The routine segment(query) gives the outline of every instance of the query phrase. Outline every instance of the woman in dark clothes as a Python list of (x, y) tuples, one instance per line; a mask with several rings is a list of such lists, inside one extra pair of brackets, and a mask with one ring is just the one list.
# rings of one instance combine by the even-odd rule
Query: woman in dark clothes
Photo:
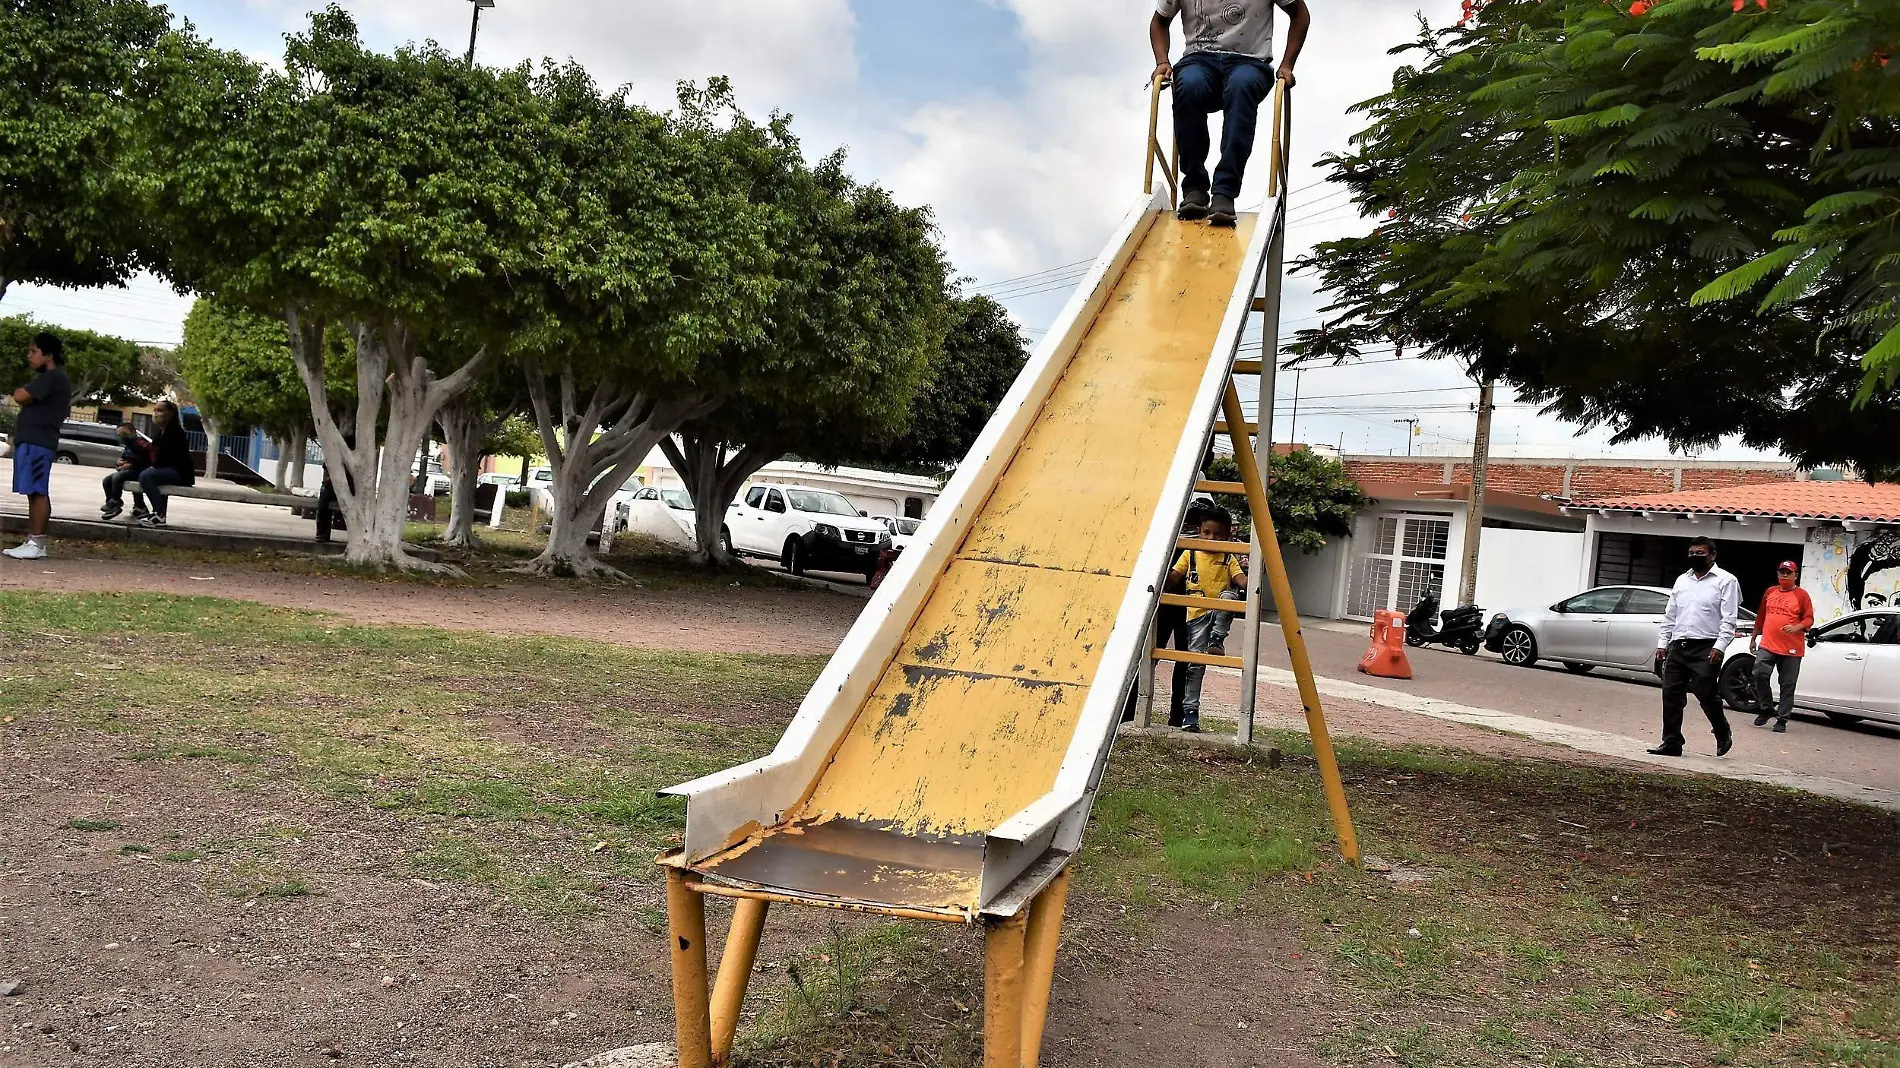
[(151, 499), (152, 514), (139, 520), (140, 525), (150, 527), (165, 526), (169, 500), (161, 486), (191, 486), (194, 482), (194, 470), (189, 443), (180, 421), (177, 406), (170, 401), (160, 401), (155, 407), (154, 417), (153, 464), (140, 475), (139, 482), (144, 492)]

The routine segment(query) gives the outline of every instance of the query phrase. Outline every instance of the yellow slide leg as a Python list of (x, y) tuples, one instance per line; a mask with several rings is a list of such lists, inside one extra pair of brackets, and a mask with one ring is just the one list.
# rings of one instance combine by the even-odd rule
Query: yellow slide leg
[(1036, 898), (1030, 910), (1025, 939), (1025, 980), (1024, 1018), (1021, 1045), (1021, 1062), (1024, 1068), (1038, 1068), (1043, 1035), (1050, 1001), (1060, 930), (1064, 915), (1069, 882), (1069, 872), (1065, 868)]
[(710, 1011), (712, 1054), (715, 1064), (723, 1066), (729, 1062), (743, 1001), (755, 962), (769, 903), (760, 899), (745, 898), (737, 901), (730, 932), (725, 945), (712, 994)]
[(1026, 916), (1020, 914), (987, 924), (985, 935), (985, 1003), (983, 1068), (1022, 1068), (1025, 1006), (1025, 970)]
[[(1360, 862), (1359, 848), (1299, 620), (1284, 561), (1272, 521), (1264, 479), (1251, 449), (1240, 443), (1233, 451), (1247, 494), (1268, 574), (1269, 583), (1303, 704), (1316, 759), (1344, 858), (1355, 865)], [(1222, 402), (1228, 426), (1244, 426), (1244, 414), (1238, 394), (1230, 379)]]
[(704, 902), (702, 895), (688, 886), (686, 872), (670, 867), (666, 871), (670, 951), (676, 1016), (676, 1037), (680, 1068), (712, 1068), (705, 932)]

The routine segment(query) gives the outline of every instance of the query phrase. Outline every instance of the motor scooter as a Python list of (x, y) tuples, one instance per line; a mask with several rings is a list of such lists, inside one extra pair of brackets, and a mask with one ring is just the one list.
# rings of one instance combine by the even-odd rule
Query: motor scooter
[(1430, 644), (1439, 644), (1457, 648), (1467, 655), (1475, 655), (1483, 645), (1483, 611), (1479, 606), (1469, 605), (1445, 611), (1437, 626), (1432, 622), (1439, 614), (1439, 602), (1436, 596), (1427, 594), (1407, 616), (1406, 644), (1415, 647), (1424, 647)]

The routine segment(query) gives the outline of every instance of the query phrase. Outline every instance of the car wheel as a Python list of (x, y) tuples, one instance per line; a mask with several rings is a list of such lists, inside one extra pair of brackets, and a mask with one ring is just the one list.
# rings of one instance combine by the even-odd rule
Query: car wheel
[(734, 546), (729, 528), (722, 527), (720, 535), (724, 550), (728, 557), (737, 557), (737, 551)]
[(1505, 662), (1514, 666), (1527, 667), (1533, 666), (1538, 659), (1537, 644), (1534, 634), (1525, 626), (1515, 625), (1504, 632), (1501, 639), (1500, 654)]
[(1859, 715), (1832, 711), (1824, 711), (1824, 715), (1833, 722), (1844, 725), (1848, 725), (1861, 722), (1865, 717)]
[(55, 463), (67, 465), (76, 465), (78, 461), (74, 452), (57, 452), (55, 458)]
[(1574, 674), (1582, 675), (1587, 674), (1594, 670), (1594, 665), (1587, 664), (1576, 662), (1564, 662), (1565, 669)]
[(1753, 683), (1754, 657), (1742, 655), (1730, 659), (1723, 667), (1720, 678), (1719, 691), (1724, 703), (1733, 710), (1741, 713), (1752, 714), (1758, 711), (1760, 705), (1759, 698)]
[(782, 568), (791, 574), (801, 576), (806, 573), (804, 554), (801, 545), (797, 537), (789, 538), (785, 545), (781, 561)]

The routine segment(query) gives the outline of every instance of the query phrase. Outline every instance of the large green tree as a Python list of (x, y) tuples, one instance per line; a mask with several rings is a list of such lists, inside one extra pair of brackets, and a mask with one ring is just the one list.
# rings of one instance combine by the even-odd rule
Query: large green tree
[[(767, 464), (792, 453), (817, 463), (852, 463), (890, 452), (911, 426), (913, 409), (937, 372), (951, 388), (981, 376), (943, 359), (945, 331), (952, 314), (945, 293), (947, 269), (927, 210), (900, 206), (880, 187), (856, 183), (845, 173), (843, 155), (833, 155), (812, 172), (789, 175), (770, 192), (790, 219), (785, 245), (798, 251), (779, 260), (780, 285), (762, 336), (752, 343), (731, 345), (703, 367), (698, 385), (717, 400), (718, 406), (660, 443), (686, 483), (696, 509), (697, 561), (721, 567), (731, 562), (722, 525), (725, 512), (746, 480)], [(920, 436), (918, 449), (940, 447), (956, 430), (944, 427), (943, 438)], [(974, 341), (958, 349), (958, 356), (991, 356)], [(918, 453), (916, 460), (941, 462), (938, 453)], [(953, 409), (954, 402), (939, 400), (938, 411)]]
[(161, 394), (163, 385), (150, 375), (142, 363), (140, 347), (132, 341), (91, 331), (64, 328), (39, 322), (29, 317), (0, 318), (0, 368), (5, 368), (4, 389), (9, 392), (32, 376), (25, 354), (35, 334), (49, 330), (60, 337), (65, 349), (66, 370), (72, 382), (74, 402), (85, 404), (128, 404), (153, 399)]
[(1347, 155), (1328, 159), (1331, 174), (1378, 223), (1367, 236), (1322, 244), (1305, 265), (1317, 270), (1336, 319), (1295, 339), (1294, 353), (1309, 359), (1351, 358), (1371, 343), (1395, 342), (1423, 355), (1454, 358), (1476, 378), (1495, 378), (1568, 420), (1611, 427), (1618, 441), (1656, 435), (1679, 447), (1707, 446), (1731, 435), (1809, 463), (1847, 462), (1876, 473), (1900, 460), (1900, 424), (1890, 392), (1856, 407), (1863, 349), (1825, 298), (1763, 314), (1742, 302), (1693, 299), (1714, 279), (1757, 258), (1815, 202), (1838, 191), (1839, 179), (1815, 164), (1829, 142), (1829, 87), (1818, 82), (1771, 104), (1756, 85), (1759, 73), (1711, 58), (1710, 50), (1750, 36), (1766, 16), (1752, 3), (1739, 10), (1727, 0), (1675, 0), (1635, 10), (1597, 0), (1513, 0), (1486, 5), (1460, 26), (1422, 29), (1388, 93), (1360, 106), (1370, 121)]
[[(364, 47), (349, 16), (333, 5), (289, 41), (283, 70), (263, 70), (240, 56), (198, 48), (189, 55), (193, 76), (175, 101), (160, 146), (167, 177), (157, 203), (171, 244), (175, 283), (255, 312), (281, 315), (350, 538), (346, 559), (361, 564), (428, 567), (401, 548), (411, 466), (441, 407), (475, 386), (522, 335), (546, 328), (537, 287), (517, 283), (543, 267), (542, 243), (565, 235), (549, 218), (547, 114), (528, 71), (473, 68), (431, 44), (380, 55)], [(341, 328), (354, 346), (355, 409), (340, 420), (334, 415), (326, 337)]]
[[(1270, 457), (1269, 506), (1278, 542), (1307, 554), (1319, 553), (1331, 538), (1351, 537), (1356, 513), (1370, 501), (1339, 460), (1303, 447)], [(1245, 496), (1220, 494), (1214, 500), (1236, 518), (1236, 537), (1245, 539), (1251, 536), (1250, 512)], [(1206, 468), (1210, 478), (1225, 481), (1240, 481), (1238, 466), (1230, 455), (1214, 456)]]
[(140, 122), (160, 112), (165, 95), (156, 45), (169, 33), (170, 15), (142, 0), (0, 0), (0, 137), (0, 298), (14, 281), (76, 288), (120, 283), (138, 267), (155, 264), (158, 245), (142, 207), (148, 172), (140, 159)]
[(699, 382), (705, 360), (763, 334), (767, 308), (779, 284), (771, 265), (802, 252), (785, 246), (782, 212), (758, 192), (792, 180), (806, 168), (784, 121), (758, 126), (732, 108), (728, 86), (683, 87), (677, 113), (660, 115), (629, 103), (624, 91), (603, 96), (579, 67), (545, 71), (538, 87), (550, 110), (560, 164), (548, 193), (550, 203), (572, 206), (553, 223), (559, 238), (544, 243), (537, 278), (559, 333), (523, 349), (528, 394), (553, 475), (553, 515), (547, 547), (523, 569), (536, 574), (612, 575), (587, 542), (611, 500), (655, 446), (684, 422), (712, 410), (716, 395)]

